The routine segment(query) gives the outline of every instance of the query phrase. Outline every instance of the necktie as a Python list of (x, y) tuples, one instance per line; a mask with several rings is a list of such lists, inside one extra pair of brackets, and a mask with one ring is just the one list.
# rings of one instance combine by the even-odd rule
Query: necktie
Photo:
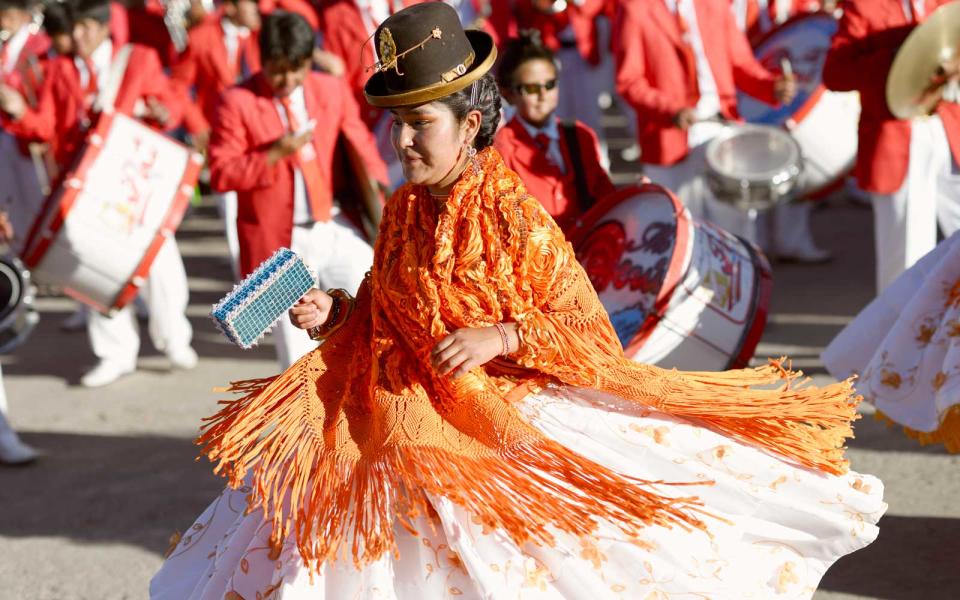
[(248, 58), (248, 54), (250, 45), (250, 34), (238, 38), (236, 62), (236, 82), (244, 81), (252, 75)]
[[(308, 197), (308, 201), (312, 217), (317, 221), (329, 221), (332, 200), (329, 186), (321, 174), (312, 141), (303, 147), (294, 155), (297, 166), (303, 177)], [(300, 124), (293, 110), (289, 97), (282, 97), (280, 102), (285, 111), (290, 132), (296, 132), (300, 130)]]
[(682, 41), (681, 48), (681, 59), (683, 60), (687, 78), (687, 103), (689, 108), (695, 108), (700, 98), (699, 84), (697, 76), (697, 66), (696, 57), (690, 40), (691, 34), (687, 22), (680, 13), (679, 1), (676, 6), (676, 11), (675, 15), (680, 35)]
[(88, 80), (84, 94), (84, 107), (88, 110), (92, 107), (96, 99), (99, 90), (98, 85), (96, 68), (91, 58), (87, 57), (82, 59), (88, 74)]
[(539, 133), (535, 136), (535, 140), (539, 148), (545, 152), (549, 151), (550, 145), (550, 138), (547, 134), (543, 133)]

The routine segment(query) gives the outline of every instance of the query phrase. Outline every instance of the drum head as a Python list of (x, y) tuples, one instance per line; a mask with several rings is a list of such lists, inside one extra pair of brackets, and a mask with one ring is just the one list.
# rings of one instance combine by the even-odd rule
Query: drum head
[(626, 353), (631, 356), (643, 343), (659, 319), (660, 311), (668, 304), (673, 291), (679, 283), (689, 260), (691, 222), (682, 204), (665, 188), (652, 184), (623, 188), (605, 198), (589, 211), (571, 237), (579, 261), (584, 267), (608, 314)]
[(796, 176), (799, 171), (798, 167), (801, 163), (801, 151), (795, 140), (787, 132), (774, 127), (754, 125), (739, 125), (730, 128), (712, 140), (707, 147), (707, 162), (711, 172), (734, 182), (759, 184), (776, 186)]
[(17, 259), (0, 258), (0, 323), (8, 317), (17, 309), (25, 294), (25, 286), (22, 274), (24, 269)]
[(813, 13), (794, 17), (754, 42), (754, 54), (762, 65), (771, 72), (782, 73), (781, 60), (788, 58), (797, 81), (798, 95), (790, 105), (777, 107), (771, 106), (743, 93), (738, 93), (738, 108), (741, 115), (747, 122), (784, 127), (790, 119), (798, 123), (812, 108), (823, 92), (822, 79), (823, 66), (833, 37), (838, 27), (838, 22), (833, 16), (826, 13)]

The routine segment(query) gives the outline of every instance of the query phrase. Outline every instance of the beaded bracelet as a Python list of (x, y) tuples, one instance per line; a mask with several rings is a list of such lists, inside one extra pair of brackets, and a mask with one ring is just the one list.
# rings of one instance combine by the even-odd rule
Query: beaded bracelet
[(500, 335), (502, 344), (502, 350), (499, 356), (505, 356), (509, 354), (509, 342), (508, 337), (503, 324), (498, 322), (494, 324)]
[(308, 329), (308, 333), (311, 339), (315, 341), (321, 341), (327, 339), (345, 323), (352, 312), (354, 305), (354, 300), (346, 290), (340, 289), (332, 289), (327, 291), (327, 294), (331, 296), (332, 302), (329, 315), (326, 321), (321, 325)]

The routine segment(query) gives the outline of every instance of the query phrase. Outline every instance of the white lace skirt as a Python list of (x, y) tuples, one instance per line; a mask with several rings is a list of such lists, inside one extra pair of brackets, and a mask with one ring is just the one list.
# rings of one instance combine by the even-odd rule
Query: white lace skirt
[(311, 578), (291, 540), (272, 558), (268, 543), (270, 528), (259, 509), (245, 516), (247, 488), (225, 491), (185, 533), (149, 587), (154, 600), (313, 600), (474, 598), (478, 599), (605, 598), (737, 599), (810, 598), (826, 570), (839, 558), (869, 544), (877, 535), (876, 523), (885, 510), (881, 481), (866, 475), (831, 476), (787, 464), (765, 452), (669, 416), (628, 406), (620, 399), (592, 390), (565, 388), (548, 390), (521, 400), (522, 411), (539, 430), (590, 459), (634, 478), (713, 483), (660, 489), (665, 493), (700, 496), (712, 517), (706, 517), (709, 532), (649, 527), (639, 539), (629, 539), (609, 523), (587, 539), (559, 533), (555, 547), (518, 546), (498, 531), (484, 533), (465, 511), (444, 498), (431, 498), (437, 516), (421, 517), (415, 524), (419, 537), (396, 525), (399, 556), (388, 555), (358, 571), (348, 560), (325, 565)]
[(946, 443), (950, 450), (960, 451), (960, 313), (960, 234), (954, 234), (906, 271), (873, 301), (835, 338), (824, 352), (822, 358), (829, 372), (840, 379), (857, 374), (856, 390), (887, 417), (915, 433), (928, 432), (921, 440)]

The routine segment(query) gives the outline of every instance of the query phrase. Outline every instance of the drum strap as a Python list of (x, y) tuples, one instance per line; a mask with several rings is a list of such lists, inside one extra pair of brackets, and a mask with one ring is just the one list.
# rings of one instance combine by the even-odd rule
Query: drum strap
[(128, 44), (122, 47), (111, 62), (110, 69), (105, 84), (98, 95), (93, 107), (94, 114), (113, 112), (116, 99), (119, 89), (124, 77), (132, 50), (132, 45)]
[(571, 162), (570, 166), (573, 172), (577, 194), (577, 201), (582, 215), (596, 202), (590, 191), (586, 179), (579, 140), (576, 131), (576, 121), (569, 119), (565, 119), (560, 121), (560, 129), (567, 147)]

